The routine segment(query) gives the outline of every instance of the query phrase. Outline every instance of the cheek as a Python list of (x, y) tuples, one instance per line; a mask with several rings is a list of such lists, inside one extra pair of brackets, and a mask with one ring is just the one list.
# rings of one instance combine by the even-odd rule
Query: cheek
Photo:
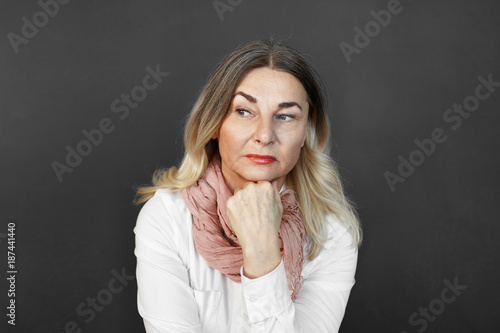
[(220, 155), (224, 158), (228, 155), (228, 150), (230, 146), (227, 144), (228, 140), (226, 134), (221, 131), (218, 138), (218, 142)]
[(291, 163), (295, 164), (297, 162), (298, 158), (300, 155), (301, 149), (305, 141), (305, 131), (301, 131), (299, 130), (298, 132), (292, 133), (284, 138), (284, 141), (286, 145), (286, 154)]
[(234, 127), (230, 126), (226, 126), (222, 125), (220, 129), (218, 140), (220, 154), (227, 159), (232, 157), (234, 151), (237, 151), (241, 140), (241, 132), (239, 136)]

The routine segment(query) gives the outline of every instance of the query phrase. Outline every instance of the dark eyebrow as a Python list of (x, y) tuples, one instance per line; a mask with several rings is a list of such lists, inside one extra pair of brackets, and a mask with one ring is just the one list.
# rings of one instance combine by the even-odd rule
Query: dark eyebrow
[(302, 112), (302, 109), (300, 105), (298, 103), (294, 102), (283, 102), (278, 105), (278, 110), (280, 110), (284, 108), (289, 108), (295, 106), (297, 106)]
[(254, 104), (257, 103), (257, 99), (254, 97), (243, 92), (240, 91), (236, 92), (233, 96), (234, 99), (234, 96), (239, 95), (243, 96), (244, 97), (249, 101)]
[[(278, 105), (278, 111), (284, 108), (289, 108), (295, 106), (297, 106), (302, 112), (302, 108), (298, 103), (294, 102), (283, 102)], [(240, 95), (244, 97), (249, 101), (254, 104), (257, 103), (257, 99), (254, 97), (243, 92), (239, 91), (232, 96)]]

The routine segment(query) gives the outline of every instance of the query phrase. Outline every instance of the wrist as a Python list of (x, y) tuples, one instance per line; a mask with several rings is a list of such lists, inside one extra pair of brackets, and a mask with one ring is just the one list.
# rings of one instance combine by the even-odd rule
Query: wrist
[(247, 277), (253, 279), (267, 274), (272, 271), (280, 264), (282, 259), (281, 254), (279, 247), (279, 239), (277, 242), (269, 243), (264, 247), (257, 247), (253, 246), (249, 248), (243, 248), (244, 274)]

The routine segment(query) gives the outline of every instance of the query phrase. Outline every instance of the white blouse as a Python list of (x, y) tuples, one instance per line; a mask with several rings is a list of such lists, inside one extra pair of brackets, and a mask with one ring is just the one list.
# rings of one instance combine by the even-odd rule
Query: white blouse
[[(139, 213), (135, 229), (136, 239), (135, 254), (137, 258), (138, 308), (148, 333), (185, 332), (212, 332), (216, 333), (235, 332), (305, 332), (309, 333), (338, 332), (354, 280), (357, 258), (357, 248), (351, 244), (352, 236), (333, 216), (328, 216), (328, 228), (329, 238), (319, 256), (312, 261), (306, 259), (302, 272), (304, 282), (296, 300), (291, 302), (283, 261), (272, 272), (255, 279), (246, 278), (242, 273), (242, 283), (234, 282), (215, 269), (211, 268), (195, 248), (192, 235), (192, 217), (179, 192), (161, 189), (143, 207)], [(304, 253), (307, 259), (307, 248)]]

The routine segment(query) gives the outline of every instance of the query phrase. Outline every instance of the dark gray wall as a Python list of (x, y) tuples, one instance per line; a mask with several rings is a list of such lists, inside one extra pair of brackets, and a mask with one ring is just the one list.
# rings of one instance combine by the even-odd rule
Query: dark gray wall
[[(2, 326), (16, 332), (65, 332), (77, 327), (84, 332), (143, 332), (136, 305), (135, 263), (133, 229), (139, 208), (131, 205), (135, 186), (148, 183), (155, 168), (176, 165), (182, 154), (182, 123), (211, 71), (224, 56), (242, 42), (272, 37), (304, 52), (322, 76), (327, 88), (334, 143), (332, 151), (344, 178), (348, 194), (357, 202), (365, 233), (356, 278), (341, 332), (498, 332), (499, 227), (498, 204), (500, 85), (494, 83), (485, 88), (482, 79), (500, 82), (500, 4), (496, 1), (393, 1), (277, 1), (219, 0), (231, 8), (219, 16), (212, 1), (72, 1), (47, 8), (51, 15), (39, 13), (43, 8), (35, 1), (8, 1), (0, 4), (0, 168), (1, 182), (0, 249)], [(13, 297), (7, 297), (7, 225), (16, 222), (16, 326), (7, 325), (6, 308)], [(133, 93), (140, 99), (147, 66), (165, 73), (137, 106), (125, 107), (120, 95)], [(86, 156), (66, 161), (67, 148), (81, 150)], [(389, 8), (392, 18), (379, 14), (383, 24), (375, 23), (373, 14)], [(95, 144), (86, 144), (83, 129), (93, 133)], [(106, 305), (95, 304), (96, 310), (86, 303), (97, 297)], [(403, 159), (419, 165), (398, 167)], [(448, 284), (465, 286), (452, 293)], [(372, 35), (362, 37), (355, 27)], [(415, 139), (424, 142), (424, 148), (418, 148)], [(126, 274), (121, 283), (113, 276)], [(92, 131), (100, 126), (106, 133)], [(465, 102), (468, 109), (457, 110)]]

